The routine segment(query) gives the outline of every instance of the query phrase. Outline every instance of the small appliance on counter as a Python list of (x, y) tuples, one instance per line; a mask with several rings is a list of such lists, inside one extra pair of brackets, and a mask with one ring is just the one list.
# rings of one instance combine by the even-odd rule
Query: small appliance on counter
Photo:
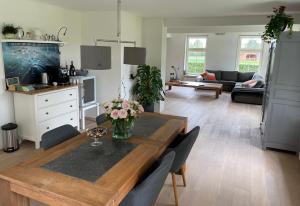
[(49, 78), (47, 73), (46, 72), (42, 72), (44, 73), (41, 73), (41, 80), (42, 84), (48, 84), (49, 82)]

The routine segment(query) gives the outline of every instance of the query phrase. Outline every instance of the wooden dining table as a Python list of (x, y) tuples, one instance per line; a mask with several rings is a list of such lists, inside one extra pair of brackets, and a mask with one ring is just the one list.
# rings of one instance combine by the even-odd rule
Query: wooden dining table
[[(102, 175), (94, 181), (90, 181), (47, 169), (43, 165), (55, 160), (73, 151), (77, 148), (91, 140), (85, 132), (56, 146), (40, 153), (35, 157), (20, 164), (0, 172), (0, 206), (30, 206), (30, 199), (38, 201), (47, 205), (68, 206), (114, 206), (119, 204), (133, 188), (146, 171), (161, 155), (176, 136), (180, 133), (185, 133), (187, 129), (187, 117), (174, 116), (156, 113), (143, 113), (141, 116), (145, 119), (144, 126), (147, 127), (147, 117), (153, 122), (160, 119), (163, 123), (147, 136), (139, 135), (134, 135), (127, 140), (122, 140), (136, 146), (127, 154)], [(111, 131), (103, 138), (109, 141), (113, 141)], [(105, 122), (102, 126), (111, 128), (111, 122)]]

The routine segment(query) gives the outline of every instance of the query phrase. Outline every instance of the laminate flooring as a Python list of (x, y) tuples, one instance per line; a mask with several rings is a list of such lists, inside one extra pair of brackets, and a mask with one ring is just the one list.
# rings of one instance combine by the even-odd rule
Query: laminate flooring
[[(281, 151), (270, 150), (264, 151), (261, 147), (261, 139), (259, 133), (259, 128), (261, 117), (261, 106), (235, 103), (231, 102), (230, 93), (225, 92), (216, 100), (214, 92), (206, 91), (196, 91), (190, 88), (173, 87), (171, 91), (167, 91), (165, 109), (163, 113), (184, 116), (188, 116), (188, 128), (191, 129), (198, 124), (201, 128), (199, 136), (187, 161), (187, 187), (183, 187), (181, 176), (177, 177), (179, 200), (180, 206), (300, 206), (300, 162), (297, 155)], [(20, 150), (11, 154), (0, 152), (0, 170), (14, 165), (40, 152), (39, 150), (34, 150), (34, 143), (24, 142)], [(172, 187), (171, 176), (169, 175), (155, 206), (169, 206), (174, 205), (174, 199)], [(87, 127), (93, 127), (95, 122), (87, 119)], [(40, 205), (36, 202), (31, 205)]]

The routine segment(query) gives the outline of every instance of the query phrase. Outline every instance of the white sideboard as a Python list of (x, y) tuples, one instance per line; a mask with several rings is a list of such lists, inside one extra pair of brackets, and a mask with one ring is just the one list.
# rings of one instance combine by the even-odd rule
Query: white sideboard
[(40, 148), (41, 135), (48, 131), (63, 125), (65, 124), (69, 124), (75, 127), (79, 128), (79, 121), (78, 88), (77, 86), (72, 86), (70, 87), (59, 87), (56, 89), (52, 89), (48, 90), (29, 93), (22, 92), (20, 93), (14, 93), (15, 120), (18, 125), (18, 133), (23, 139), (28, 140), (35, 142), (36, 149)]

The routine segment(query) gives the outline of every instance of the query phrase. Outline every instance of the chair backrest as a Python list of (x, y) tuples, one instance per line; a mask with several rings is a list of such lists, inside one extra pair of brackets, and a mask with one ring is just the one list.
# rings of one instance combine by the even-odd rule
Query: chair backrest
[(180, 167), (185, 163), (197, 138), (199, 134), (200, 130), (200, 127), (198, 126), (194, 128), (191, 131), (184, 135), (180, 135), (175, 139), (176, 143), (174, 146), (174, 147), (169, 148), (168, 150), (173, 151), (176, 153), (175, 158), (170, 171), (175, 173), (179, 171)]
[(42, 135), (41, 147), (44, 149), (48, 149), (65, 141), (80, 134), (80, 132), (76, 130), (73, 126), (69, 125), (64, 125), (47, 132)]
[(106, 114), (102, 113), (104, 114), (100, 114), (100, 115), (96, 117), (96, 121), (97, 125), (100, 125), (106, 121), (107, 121), (107, 119)]
[(137, 185), (135, 187), (125, 198), (121, 203), (120, 206), (153, 206), (156, 201), (161, 190), (163, 186), (169, 172), (175, 156), (175, 153), (172, 151), (168, 153), (162, 158), (162, 160), (155, 164), (154, 163), (155, 168), (153, 167), (149, 170), (148, 175)]

